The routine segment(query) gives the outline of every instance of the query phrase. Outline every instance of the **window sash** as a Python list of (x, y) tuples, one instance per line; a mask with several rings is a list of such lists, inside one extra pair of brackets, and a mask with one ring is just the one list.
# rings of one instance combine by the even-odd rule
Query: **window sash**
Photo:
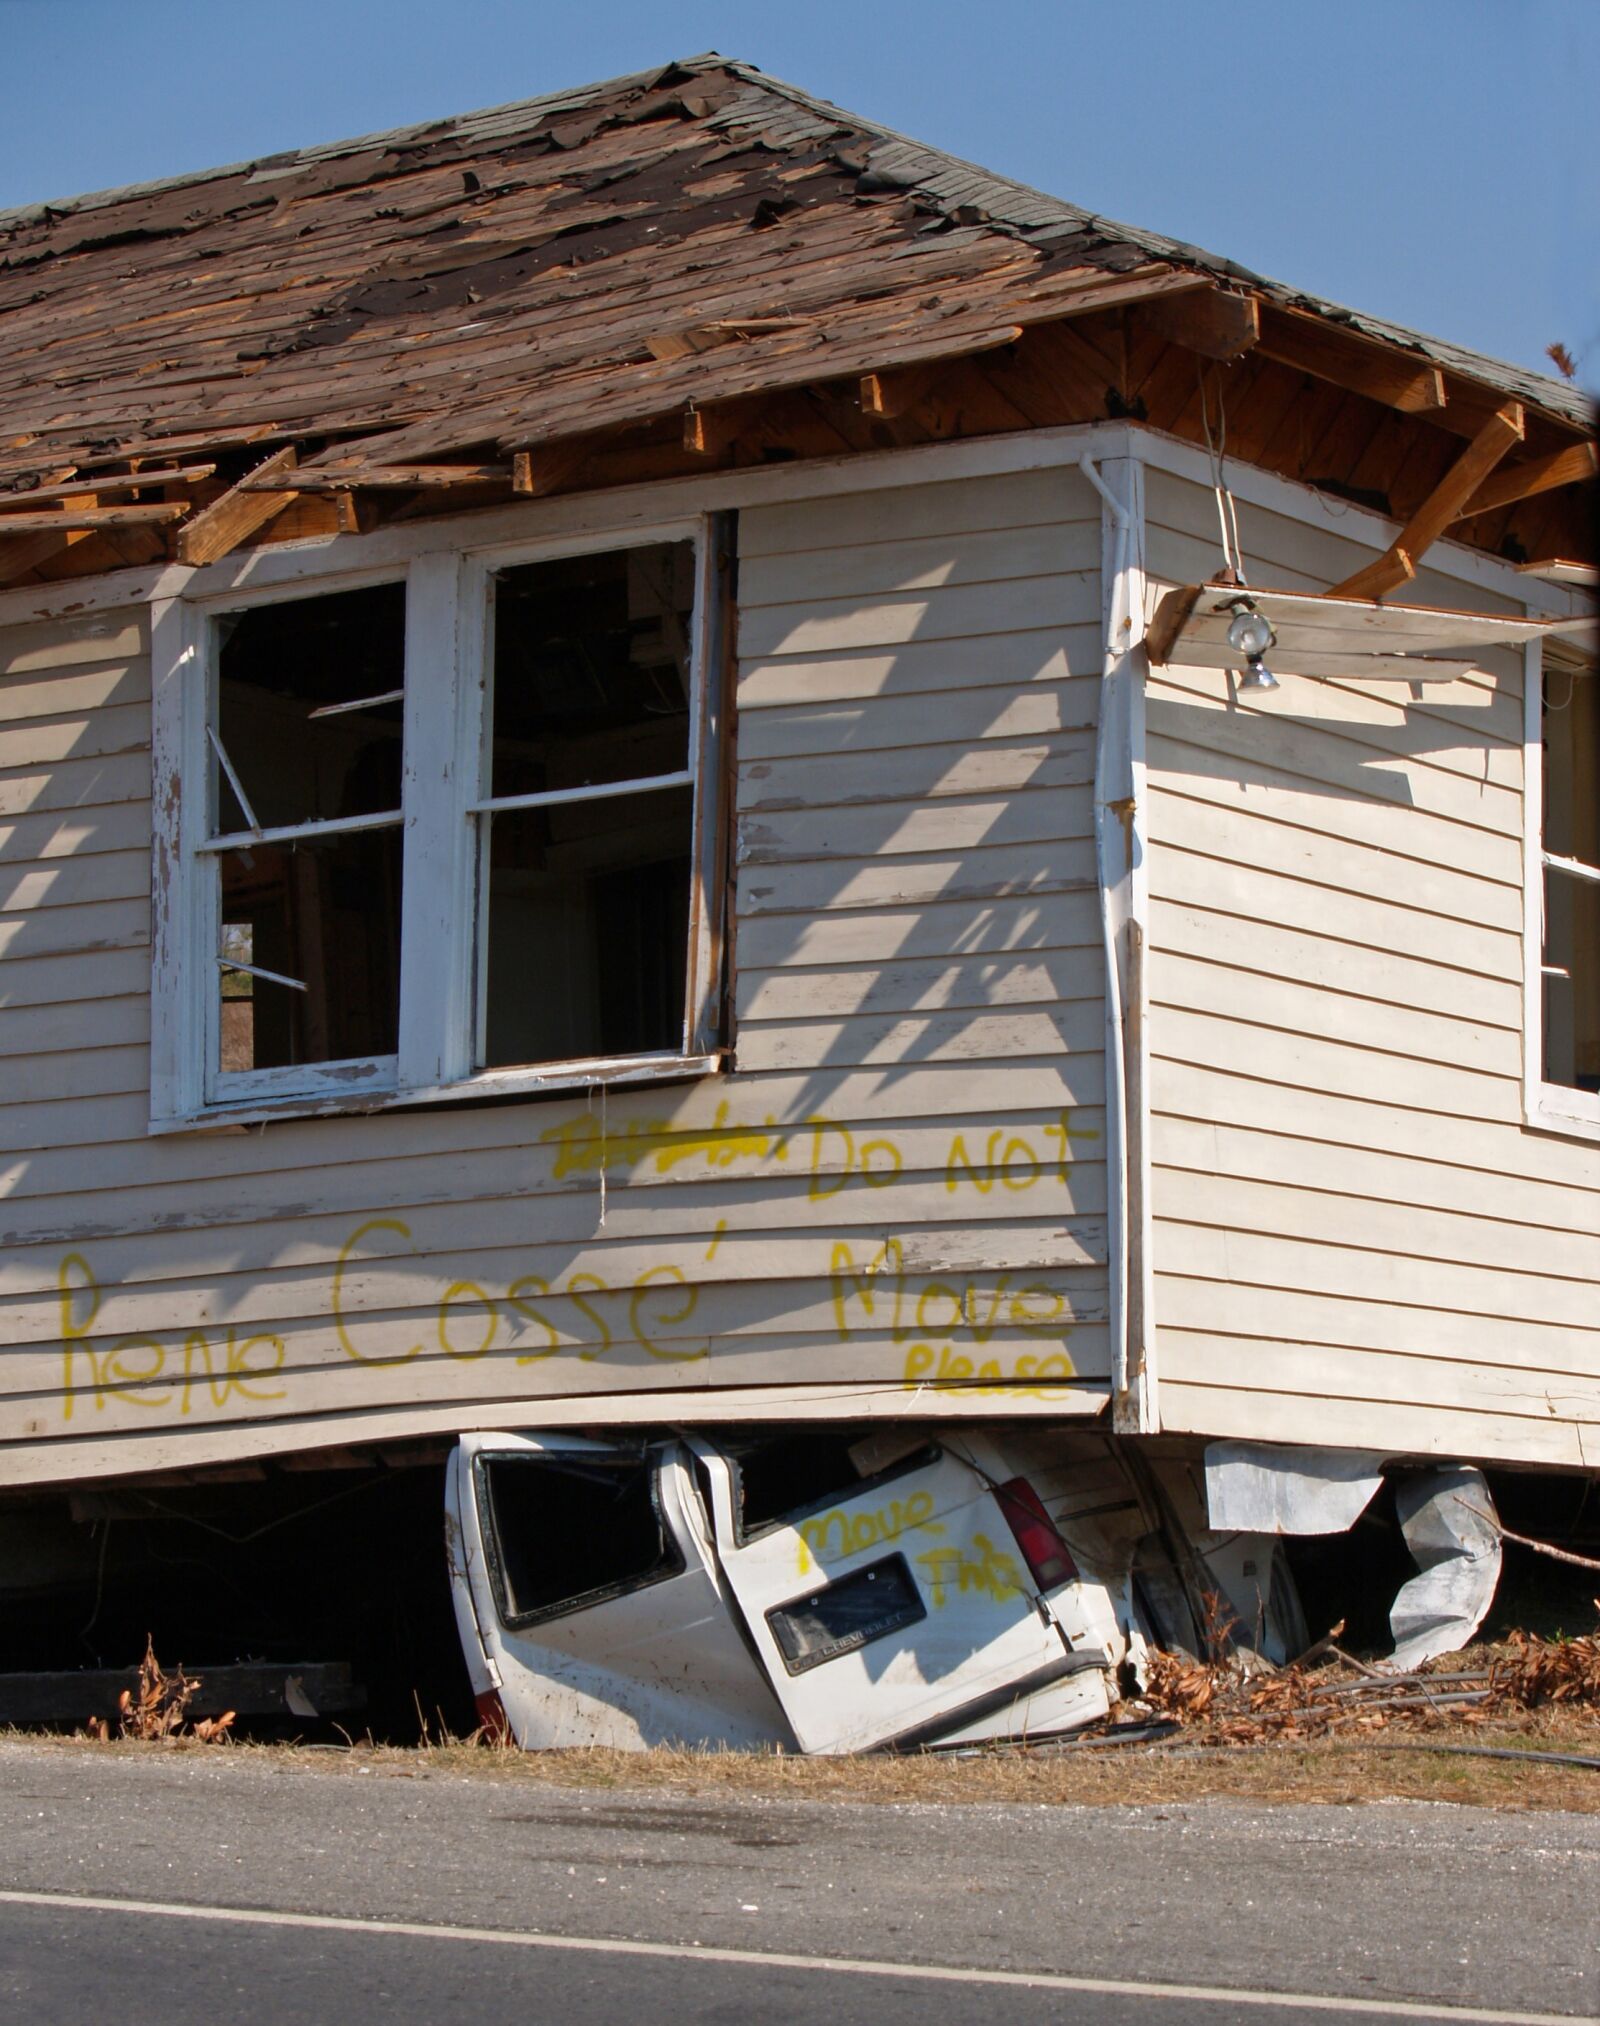
[(1546, 804), (1544, 700), (1545, 658), (1542, 643), (1533, 639), (1524, 649), (1524, 803), (1525, 847), (1523, 1041), (1524, 1119), (1531, 1126), (1585, 1139), (1600, 1139), (1600, 1094), (1546, 1079), (1545, 993), (1549, 977), (1562, 975), (1563, 967), (1546, 964), (1546, 881), (1551, 872), (1587, 883), (1600, 883), (1600, 867), (1547, 850), (1544, 844)]
[[(722, 760), (728, 669), (727, 579), (732, 553), (730, 516), (697, 516), (498, 545), (482, 551), (425, 547), (399, 567), (309, 569), (254, 596), (243, 587), (154, 600), (151, 615), (155, 690), (153, 760), (157, 784), (151, 1106), (152, 1131), (237, 1119), (526, 1093), (706, 1073), (717, 1068), (727, 825)], [(478, 838), (497, 810), (687, 786), (693, 791), (690, 910), (683, 1038), (677, 1051), (476, 1069), (476, 976), (481, 946)], [(687, 539), (695, 543), (695, 599), (691, 635), (689, 764), (668, 774), (525, 797), (483, 794), (494, 573), (520, 563)], [(216, 831), (216, 618), (227, 612), (399, 580), (407, 584), (402, 808), (243, 831)], [(404, 828), (399, 1041), (392, 1055), (251, 1071), (220, 1070), (220, 858), (227, 851), (397, 826)], [(201, 794), (179, 792), (181, 783), (204, 783)]]

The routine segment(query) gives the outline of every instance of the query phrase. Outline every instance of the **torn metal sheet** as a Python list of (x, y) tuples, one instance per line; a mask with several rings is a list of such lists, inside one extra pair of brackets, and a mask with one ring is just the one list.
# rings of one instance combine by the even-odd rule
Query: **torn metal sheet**
[(1245, 1530), (1284, 1535), (1320, 1535), (1346, 1532), (1355, 1523), (1381, 1485), (1381, 1456), (1372, 1452), (1224, 1441), (1207, 1445), (1204, 1464), (1207, 1514), (1212, 1527), (1220, 1531)]
[(1425, 1472), (1396, 1485), (1396, 1507), (1404, 1537), (1421, 1573), (1401, 1587), (1389, 1616), (1396, 1649), (1383, 1666), (1401, 1672), (1411, 1671), (1433, 1656), (1453, 1652), (1468, 1644), (1487, 1614), (1495, 1594), (1502, 1561), (1501, 1536), (1488, 1486), (1481, 1472), (1469, 1466), (1453, 1466)]

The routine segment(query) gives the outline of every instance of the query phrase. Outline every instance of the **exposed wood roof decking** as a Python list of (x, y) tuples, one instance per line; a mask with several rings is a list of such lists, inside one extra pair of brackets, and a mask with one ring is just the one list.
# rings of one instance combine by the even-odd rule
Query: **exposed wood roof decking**
[[(1575, 390), (1324, 304), (1182, 244), (1105, 221), (909, 141), (736, 63), (703, 56), (662, 71), (416, 128), (0, 217), (0, 581), (115, 567), (166, 549), (214, 554), (218, 540), (273, 539), (352, 526), (349, 490), (381, 494), (370, 518), (445, 511), (513, 496), (532, 495), (776, 457), (810, 456), (1128, 414), (1196, 440), (1226, 402), (1229, 453), (1411, 519), (1508, 399), (1525, 405), (1527, 434), (1453, 526), (1455, 537), (1519, 560), (1590, 553), (1581, 497), (1589, 407)], [(84, 515), (121, 505), (177, 509), (97, 524)], [(9, 521), (25, 509), (62, 515), (60, 533)], [(291, 444), (297, 456), (261, 470), (263, 457)]]

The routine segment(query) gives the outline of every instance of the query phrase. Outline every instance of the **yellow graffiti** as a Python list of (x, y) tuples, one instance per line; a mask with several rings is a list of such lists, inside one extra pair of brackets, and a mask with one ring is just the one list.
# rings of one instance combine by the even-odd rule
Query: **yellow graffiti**
[[(570, 1346), (584, 1362), (596, 1359), (623, 1342), (635, 1343), (651, 1357), (666, 1362), (696, 1362), (710, 1355), (710, 1338), (680, 1346), (663, 1340), (661, 1333), (691, 1320), (700, 1295), (676, 1263), (662, 1262), (645, 1267), (625, 1287), (614, 1287), (597, 1274), (579, 1270), (554, 1283), (534, 1273), (517, 1277), (498, 1297), (475, 1280), (451, 1281), (435, 1304), (435, 1331), (443, 1354), (464, 1363), (485, 1357), (499, 1341), (502, 1318), (508, 1321), (512, 1342), (524, 1334), (520, 1325), (528, 1322), (546, 1335), (543, 1347), (518, 1351), (518, 1365), (535, 1364)], [(357, 1343), (346, 1304), (346, 1278), (356, 1246), (376, 1230), (401, 1236), (415, 1254), (412, 1228), (402, 1220), (385, 1218), (364, 1222), (342, 1245), (333, 1277), (332, 1307), (336, 1338), (345, 1354), (355, 1362), (374, 1367), (405, 1364), (422, 1353), (420, 1342), (391, 1353)], [(565, 1297), (594, 1333), (569, 1346), (535, 1300)], [(617, 1296), (626, 1301), (627, 1328), (619, 1335), (597, 1301)]]
[(990, 1129), (981, 1161), (973, 1161), (963, 1132), (954, 1135), (946, 1164), (945, 1181), (946, 1190), (954, 1194), (964, 1182), (986, 1195), (999, 1183), (1008, 1191), (1021, 1192), (1052, 1176), (1068, 1182), (1073, 1140), (1091, 1141), (1100, 1138), (1094, 1129), (1073, 1125), (1071, 1110), (1062, 1110), (1058, 1121), (1042, 1127), (1042, 1137), (1056, 1146), (1053, 1156), (1042, 1156), (1040, 1148), (1026, 1134), (1004, 1127)]
[(258, 1403), (282, 1400), (285, 1389), (261, 1384), (281, 1371), (286, 1351), (281, 1337), (263, 1333), (243, 1337), (229, 1326), (216, 1347), (204, 1331), (187, 1332), (180, 1347), (154, 1335), (128, 1334), (99, 1345), (91, 1336), (103, 1304), (102, 1292), (84, 1255), (74, 1253), (64, 1256), (57, 1274), (63, 1363), (62, 1419), (70, 1422), (78, 1396), (92, 1396), (97, 1412), (112, 1398), (146, 1410), (171, 1409), (176, 1394), (179, 1413), (189, 1415), (198, 1397), (220, 1412), (235, 1399)]
[(1062, 1387), (1075, 1376), (1073, 1362), (1063, 1350), (1038, 1358), (1023, 1353), (1007, 1366), (995, 1358), (977, 1362), (947, 1345), (941, 1347), (928, 1343), (915, 1343), (909, 1348), (902, 1371), (905, 1391), (959, 1389), (969, 1394), (1003, 1394), (1013, 1397), (1060, 1399)]
[(1063, 1334), (1069, 1319), (1066, 1293), (1036, 1280), (1014, 1284), (1010, 1271), (1002, 1271), (988, 1286), (971, 1277), (958, 1281), (935, 1276), (911, 1277), (905, 1272), (902, 1242), (891, 1237), (861, 1266), (849, 1243), (835, 1242), (830, 1258), (830, 1290), (837, 1334), (844, 1341), (852, 1334), (851, 1303), (856, 1304), (867, 1325), (880, 1329), (886, 1320), (891, 1341), (899, 1343), (917, 1335), (948, 1339), (964, 1331), (982, 1345), (1001, 1325), (1034, 1334)]
[(828, 1560), (835, 1560), (885, 1541), (897, 1540), (905, 1532), (916, 1531), (931, 1535), (944, 1533), (944, 1524), (933, 1517), (933, 1494), (924, 1488), (904, 1500), (896, 1498), (874, 1511), (837, 1507), (820, 1516), (808, 1518), (801, 1522), (797, 1567), (800, 1575)]
[(985, 1534), (975, 1532), (972, 1537), (973, 1554), (958, 1546), (941, 1546), (921, 1553), (914, 1559), (926, 1572), (933, 1606), (943, 1609), (953, 1588), (959, 1594), (975, 1592), (999, 1603), (1021, 1594), (1021, 1574), (1012, 1555), (998, 1550)]
[[(673, 1258), (632, 1259), (618, 1280), (588, 1268), (477, 1279), (442, 1261), (406, 1212), (368, 1217), (349, 1232), (333, 1257), (327, 1321), (340, 1354), (356, 1365), (387, 1370), (429, 1357), (463, 1363), (498, 1357), (529, 1367), (561, 1355), (588, 1363), (610, 1357), (692, 1363), (711, 1357), (712, 1336), (694, 1323), (704, 1290)], [(554, 1181), (615, 1171), (697, 1179), (747, 1167), (784, 1168), (788, 1195), (826, 1204), (851, 1189), (886, 1190), (913, 1174), (946, 1191), (1018, 1192), (1070, 1178), (1074, 1144), (1099, 1137), (1064, 1111), (1048, 1123), (921, 1127), (914, 1140), (814, 1113), (794, 1122), (739, 1122), (723, 1098), (708, 1125), (682, 1130), (671, 1117), (637, 1117), (608, 1130), (604, 1112), (578, 1111), (541, 1131)], [(1057, 1399), (1075, 1367), (1059, 1346), (1071, 1322), (1069, 1297), (1047, 1272), (909, 1272), (901, 1239), (867, 1243), (817, 1234), (827, 1250), (828, 1293), (838, 1342), (865, 1334), (900, 1347), (904, 1385)], [(284, 1339), (225, 1327), (110, 1336), (99, 1323), (105, 1298), (82, 1252), (63, 1257), (58, 1272), (64, 1420), (84, 1398), (182, 1414), (283, 1399)], [(766, 1234), (708, 1214), (697, 1244), (706, 1281), (761, 1276)], [(880, 1526), (886, 1539), (925, 1523), (892, 1504), (870, 1515), (853, 1514), (851, 1527)], [(1052, 1338), (1049, 1355), (979, 1354), (1001, 1334)], [(833, 1553), (842, 1510), (811, 1524), (802, 1554)]]
[[(869, 1188), (885, 1188), (904, 1168), (904, 1149), (889, 1135), (862, 1136), (859, 1129), (814, 1113), (797, 1125), (783, 1126), (770, 1113), (760, 1126), (732, 1123), (727, 1099), (719, 1101), (710, 1127), (684, 1130), (665, 1117), (637, 1118), (611, 1128), (586, 1111), (544, 1129), (539, 1140), (555, 1150), (552, 1178), (630, 1171), (648, 1161), (660, 1175), (699, 1161), (711, 1172), (743, 1163), (788, 1162), (794, 1141), (808, 1142), (809, 1198), (815, 1202), (839, 1194), (855, 1181)], [(1057, 1120), (1037, 1129), (1037, 1137), (1006, 1127), (991, 1128), (979, 1156), (970, 1152), (965, 1131), (953, 1133), (943, 1164), (947, 1191), (968, 1185), (987, 1195), (996, 1185), (1018, 1192), (1050, 1179), (1069, 1180), (1073, 1142), (1099, 1139), (1095, 1129), (1075, 1125), (1068, 1109)]]

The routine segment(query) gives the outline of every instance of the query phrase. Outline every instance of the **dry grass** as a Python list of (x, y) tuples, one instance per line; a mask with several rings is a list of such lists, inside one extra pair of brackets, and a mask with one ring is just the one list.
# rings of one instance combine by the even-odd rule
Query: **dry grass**
[(636, 1753), (598, 1748), (532, 1754), (474, 1738), (424, 1738), (413, 1748), (359, 1741), (340, 1746), (238, 1741), (223, 1725), (167, 1734), (125, 1726), (122, 1739), (2, 1734), (51, 1751), (127, 1755), (199, 1751), (282, 1770), (357, 1773), (394, 1778), (460, 1777), (505, 1783), (691, 1796), (878, 1804), (1023, 1803), (1090, 1807), (1176, 1805), (1229, 1796), (1261, 1803), (1353, 1804), (1398, 1799), (1600, 1813), (1600, 1770), (1488, 1752), (1565, 1753), (1600, 1760), (1600, 1638), (1545, 1641), (1519, 1633), (1436, 1661), (1419, 1684), (1441, 1698), (1439, 1708), (1395, 1707), (1393, 1693), (1418, 1694), (1419, 1676), (1384, 1681), (1345, 1659), (1259, 1676), (1159, 1655), (1148, 1703), (1119, 1710), (1123, 1719), (1177, 1718), (1181, 1726), (1160, 1742), (1002, 1746), (958, 1755), (931, 1751), (831, 1759), (770, 1752), (662, 1749)]
[[(1264, 1803), (1359, 1803), (1404, 1798), (1505, 1808), (1600, 1812), (1600, 1772), (1558, 1765), (1394, 1748), (1403, 1744), (1466, 1743), (1524, 1751), (1562, 1751), (1600, 1758), (1600, 1714), (1548, 1709), (1504, 1716), (1466, 1731), (1388, 1727), (1382, 1746), (1325, 1738), (1228, 1746), (1176, 1745), (1007, 1749), (963, 1759), (935, 1753), (828, 1759), (773, 1754), (661, 1749), (638, 1753), (601, 1749), (529, 1754), (464, 1740), (408, 1748), (358, 1743), (347, 1749), (285, 1744), (231, 1743), (222, 1755), (232, 1762), (271, 1764), (276, 1770), (365, 1773), (392, 1778), (461, 1777), (513, 1784), (718, 1797), (877, 1804), (1020, 1803), (1095, 1807), (1186, 1804), (1226, 1796)], [(219, 1757), (218, 1746), (42, 1739), (29, 1741), (47, 1750), (135, 1756), (200, 1750)]]

